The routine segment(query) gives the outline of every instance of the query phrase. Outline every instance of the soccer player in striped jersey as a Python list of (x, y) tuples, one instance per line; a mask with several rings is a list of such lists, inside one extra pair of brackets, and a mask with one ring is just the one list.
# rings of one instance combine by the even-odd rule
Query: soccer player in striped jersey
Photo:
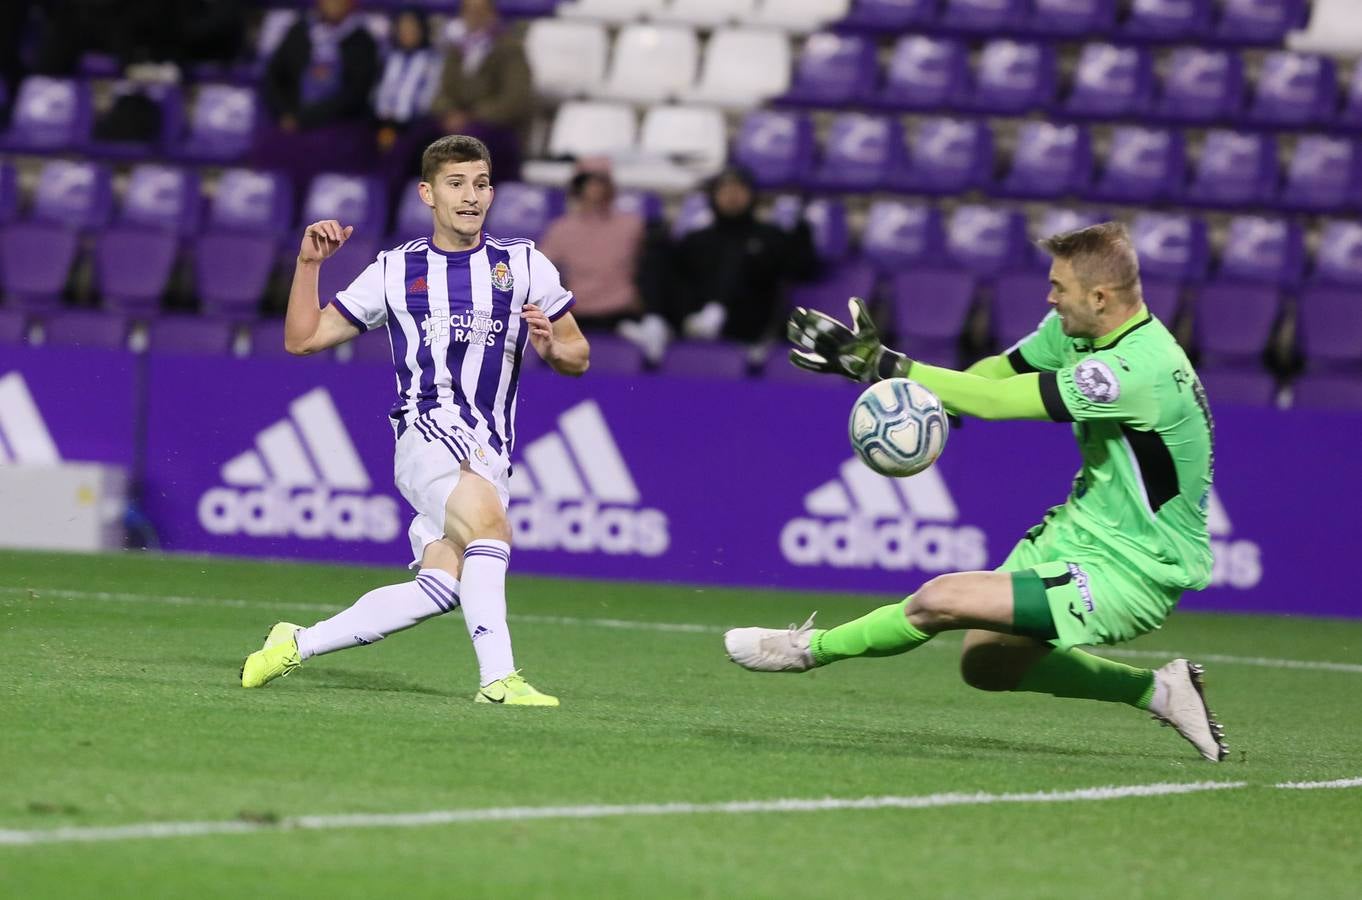
[(385, 251), (323, 309), (318, 298), (318, 267), (350, 237), (353, 227), (331, 220), (312, 223), (305, 230), (290, 293), (285, 329), (285, 344), (291, 354), (309, 355), (347, 341), (368, 330), (386, 326), (391, 343), (399, 398), (389, 412), (396, 440), (395, 477), (398, 489), (417, 511), (409, 531), (415, 580), (374, 589), (337, 615), (306, 628), (289, 623), (276, 623), (262, 649), (247, 657), (241, 673), (243, 687), (258, 687), (290, 672), (311, 657), (373, 642), (461, 606), (481, 671), (477, 703), (557, 707), (558, 700), (533, 688), (516, 670), (506, 620), (505, 580), (511, 537), (508, 521), (510, 454), (514, 441), (517, 387), (527, 343), (558, 373), (580, 376), (588, 366), (589, 346), (569, 311), (575, 301), (552, 264), (527, 240), (505, 240), (485, 235), (483, 224), (494, 197), (488, 148), (475, 138), (451, 134), (432, 143), (423, 153), (419, 191), (433, 215), (433, 235)]

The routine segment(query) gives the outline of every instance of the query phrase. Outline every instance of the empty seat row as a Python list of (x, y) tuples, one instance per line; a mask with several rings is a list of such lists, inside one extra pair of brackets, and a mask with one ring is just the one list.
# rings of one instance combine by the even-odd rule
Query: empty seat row
[(912, 29), (951, 32), (1055, 36), (1111, 34), (1131, 41), (1217, 41), (1236, 44), (1279, 45), (1287, 33), (1306, 24), (1310, 4), (1302, 0), (1002, 0), (570, 0), (557, 8), (560, 16), (625, 24), (640, 19), (658, 22), (680, 22), (707, 29), (737, 23), (805, 32), (833, 24), (839, 28), (891, 33)]

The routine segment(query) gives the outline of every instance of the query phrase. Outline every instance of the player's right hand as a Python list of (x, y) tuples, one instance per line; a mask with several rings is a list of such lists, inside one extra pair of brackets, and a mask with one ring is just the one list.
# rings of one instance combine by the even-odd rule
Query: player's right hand
[(302, 240), (299, 255), (299, 262), (319, 262), (333, 255), (354, 231), (353, 226), (343, 226), (335, 219), (315, 222), (306, 227)]
[(867, 382), (877, 379), (877, 364), (884, 351), (876, 327), (863, 300), (854, 296), (847, 301), (853, 322), (852, 328), (821, 312), (797, 306), (788, 319), (787, 336), (796, 347), (790, 354), (791, 363), (814, 372), (841, 374), (856, 381)]

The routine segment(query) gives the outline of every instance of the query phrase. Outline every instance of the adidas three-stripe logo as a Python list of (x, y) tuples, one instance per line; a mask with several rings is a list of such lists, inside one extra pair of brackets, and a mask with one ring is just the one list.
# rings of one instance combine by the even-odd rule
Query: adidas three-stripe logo
[(242, 534), (252, 537), (338, 538), (344, 540), (392, 541), (400, 532), (399, 509), (393, 497), (366, 494), (373, 484), (328, 391), (318, 386), (289, 403), (289, 415), (258, 432), (253, 447), (229, 459), (219, 470), (225, 486), (212, 488), (201, 497), (198, 505), (199, 523), (213, 534)]
[(642, 495), (597, 402), (587, 400), (560, 414), (555, 430), (528, 443), (521, 452), (510, 482), (511, 501), (510, 518), (517, 548), (655, 556), (665, 552), (670, 543), (667, 518), (659, 509), (641, 508)]
[(986, 540), (981, 528), (955, 524), (961, 515), (941, 473), (934, 467), (907, 479), (894, 479), (875, 474), (853, 456), (839, 466), (837, 476), (806, 494), (803, 503), (806, 515), (789, 520), (780, 533), (781, 552), (788, 561), (797, 565), (828, 565), (840, 568), (916, 569), (934, 572), (980, 569), (987, 564)]
[(61, 459), (55, 443), (22, 375), (17, 371), (0, 378), (0, 464), (23, 464), (46, 465), (59, 463)]

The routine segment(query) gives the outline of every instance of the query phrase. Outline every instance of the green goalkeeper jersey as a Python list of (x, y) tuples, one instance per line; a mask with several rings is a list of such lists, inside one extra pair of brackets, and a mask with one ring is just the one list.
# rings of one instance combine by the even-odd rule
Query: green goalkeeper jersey
[(1054, 527), (1077, 526), (1077, 538), (1097, 551), (1109, 551), (1159, 584), (1174, 589), (1201, 589), (1208, 583), (1213, 564), (1205, 518), (1213, 470), (1213, 422), (1204, 390), (1186, 355), (1163, 324), (1144, 309), (1121, 328), (1096, 340), (1065, 336), (1058, 315), (1049, 314), (1034, 333), (1018, 343), (1006, 357), (1017, 373), (1039, 372), (1041, 396), (1050, 418), (1071, 422), (1084, 461), (1067, 501), (1048, 521)]

